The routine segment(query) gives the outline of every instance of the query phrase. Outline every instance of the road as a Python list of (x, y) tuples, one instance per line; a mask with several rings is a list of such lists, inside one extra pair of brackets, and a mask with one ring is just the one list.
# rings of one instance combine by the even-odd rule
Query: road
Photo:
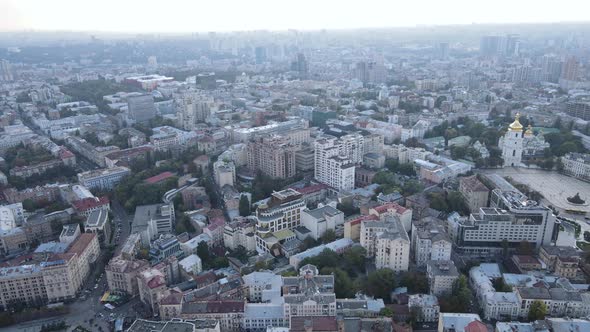
[[(115, 232), (115, 236), (113, 236), (113, 241), (116, 246), (115, 255), (119, 254), (121, 250), (123, 245), (130, 234), (131, 228), (132, 219), (118, 201), (114, 200), (111, 203), (112, 210), (114, 218)], [(119, 234), (117, 237), (117, 229), (120, 229)]]

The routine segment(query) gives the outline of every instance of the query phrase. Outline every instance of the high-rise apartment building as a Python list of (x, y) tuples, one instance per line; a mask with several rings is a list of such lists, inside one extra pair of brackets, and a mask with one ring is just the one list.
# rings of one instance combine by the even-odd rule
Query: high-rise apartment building
[(315, 141), (315, 178), (319, 181), (339, 190), (349, 190), (354, 189), (355, 165), (362, 163), (364, 152), (364, 137), (357, 133), (352, 133), (339, 138), (333, 137), (328, 137)]
[(210, 116), (212, 108), (214, 104), (214, 100), (212, 97), (204, 95), (194, 91), (185, 91), (185, 92), (174, 94), (174, 103), (178, 116), (178, 122), (181, 127), (186, 130), (193, 130), (198, 123), (203, 122)]
[(560, 78), (571, 81), (576, 81), (578, 77), (579, 68), (579, 64), (577, 59), (572, 56), (567, 58), (567, 59), (563, 65), (562, 69), (561, 76)]
[(273, 178), (285, 179), (294, 176), (296, 172), (296, 151), (299, 150), (299, 145), (291, 144), (289, 138), (278, 136), (268, 136), (266, 137), (257, 137), (249, 142), (247, 148), (247, 164), (249, 169), (261, 172)]

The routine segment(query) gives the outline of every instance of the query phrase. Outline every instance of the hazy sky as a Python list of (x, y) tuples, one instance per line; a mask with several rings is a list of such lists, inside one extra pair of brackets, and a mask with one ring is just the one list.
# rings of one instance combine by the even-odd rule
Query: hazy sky
[(4, 0), (0, 0), (0, 31), (29, 29), (42, 30), (116, 31), (121, 32), (183, 32), (267, 29), (273, 30), (296, 29), (328, 29), (453, 24), (537, 22), (590, 21), (590, 0), (426, 0), (214, 0)]

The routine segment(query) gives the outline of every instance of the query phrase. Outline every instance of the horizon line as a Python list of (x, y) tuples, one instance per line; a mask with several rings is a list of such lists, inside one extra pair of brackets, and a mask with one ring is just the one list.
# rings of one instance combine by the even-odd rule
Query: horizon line
[(199, 30), (191, 31), (187, 30), (167, 31), (153, 31), (95, 30), (63, 29), (47, 29), (27, 28), (0, 30), (0, 34), (15, 33), (73, 33), (88, 34), (97, 33), (110, 34), (131, 35), (144, 34), (183, 35), (197, 34), (220, 33), (268, 32), (288, 32), (292, 31), (309, 32), (338, 31), (384, 30), (407, 29), (414, 29), (438, 27), (462, 27), (485, 26), (507, 26), (530, 25), (540, 25), (557, 24), (561, 25), (574, 24), (586, 24), (590, 25), (590, 20), (573, 20), (571, 21), (566, 20), (562, 21), (547, 21), (525, 22), (481, 22), (463, 23), (423, 24), (419, 24), (391, 26), (375, 26), (353, 27), (312, 28), (289, 28), (281, 29), (261, 28), (238, 30), (240, 29), (216, 30)]

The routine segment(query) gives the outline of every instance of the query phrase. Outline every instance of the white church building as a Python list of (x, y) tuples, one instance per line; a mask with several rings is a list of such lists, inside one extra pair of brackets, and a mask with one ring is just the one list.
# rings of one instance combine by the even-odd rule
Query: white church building
[(498, 145), (502, 149), (503, 167), (518, 167), (523, 166), (523, 160), (532, 160), (537, 157), (542, 156), (545, 149), (550, 147), (549, 143), (545, 141), (543, 134), (534, 135), (531, 125), (525, 130), (519, 120), (521, 114), (517, 113), (514, 122), (510, 124), (508, 130), (503, 137), (500, 137)]

